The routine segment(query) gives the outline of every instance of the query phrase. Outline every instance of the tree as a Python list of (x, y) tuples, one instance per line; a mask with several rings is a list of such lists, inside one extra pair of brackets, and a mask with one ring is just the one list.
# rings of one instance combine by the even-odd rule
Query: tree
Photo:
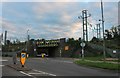
[(109, 30), (105, 30), (106, 35), (105, 33), (107, 39), (109, 40), (112, 39), (112, 34)]
[(120, 24), (118, 27), (118, 34), (120, 37)]
[(115, 38), (119, 37), (118, 36), (118, 31), (117, 27), (114, 27), (114, 25), (111, 29), (114, 39)]
[(93, 37), (91, 41), (92, 42), (98, 42), (100, 40), (98, 38), (94, 37)]
[(11, 43), (10, 40), (6, 40), (6, 44), (9, 45)]
[(74, 38), (68, 38), (68, 42), (73, 42), (74, 40)]
[(80, 43), (81, 39), (81, 38), (79, 38), (78, 40)]

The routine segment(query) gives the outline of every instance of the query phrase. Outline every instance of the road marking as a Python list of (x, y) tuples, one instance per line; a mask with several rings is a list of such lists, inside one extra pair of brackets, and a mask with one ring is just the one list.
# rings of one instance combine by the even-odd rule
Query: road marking
[(26, 73), (22, 71), (19, 72), (21, 73), (28, 76), (36, 78), (32, 75), (30, 74), (43, 74), (52, 76), (56, 76), (56, 75), (49, 73), (47, 73), (42, 71), (34, 70), (33, 68), (33, 71), (38, 72), (40, 73)]
[(60, 62), (68, 63), (72, 63), (74, 62), (67, 61), (55, 60), (51, 60), (53, 61)]
[(0, 67), (6, 66), (4, 65), (0, 65)]
[(74, 62), (66, 61), (60, 61), (63, 62), (68, 63), (72, 63)]
[(22, 71), (19, 72), (28, 76), (33, 76)]
[(30, 74), (43, 74), (41, 73), (27, 73)]
[(33, 69), (33, 71), (40, 72), (40, 73), (52, 76), (57, 76), (54, 74), (48, 73), (41, 71), (40, 71)]
[(0, 60), (1, 61), (9, 61), (7, 60)]

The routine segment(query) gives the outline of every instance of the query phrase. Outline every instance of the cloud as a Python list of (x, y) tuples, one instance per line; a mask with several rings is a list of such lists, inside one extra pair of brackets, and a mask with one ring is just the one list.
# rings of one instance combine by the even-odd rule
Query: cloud
[[(100, 2), (100, 0), (1, 0), (1, 2)], [(119, 2), (119, 0), (102, 0), (105, 2)]]
[[(56, 2), (49, 3), (51, 2), (39, 2), (41, 3), (34, 2), (36, 3), (32, 2), (34, 3), (14, 3), (10, 5), (4, 9), (2, 10), (6, 13), (2, 15), (4, 16), (2, 17), (7, 18), (3, 21), (4, 29), (10, 31), (11, 36), (18, 37), (18, 38), (23, 37), (21, 38), (26, 38), (27, 29), (31, 30), (29, 32), (31, 38), (40, 38), (51, 39), (55, 38), (68, 37), (66, 38), (72, 37), (76, 39), (81, 36), (82, 36), (82, 19), (78, 19), (78, 15), (79, 17), (82, 13), (80, 12), (84, 9), (88, 9), (88, 12), (92, 14), (92, 16), (88, 18), (88, 20), (94, 27), (97, 22), (95, 21), (98, 20), (101, 18), (100, 5), (100, 3), (94, 3), (96, 2), (90, 3), (83, 3), (71, 2), (73, 3), (62, 2), (54, 3)], [(111, 5), (108, 5), (107, 9), (108, 8), (109, 10), (109, 6), (114, 7), (107, 12), (105, 8), (105, 17), (108, 17), (108, 19), (111, 15), (112, 17), (111, 12), (116, 12), (115, 6)], [(90, 30), (89, 30), (90, 31), (89, 33), (93, 32)], [(14, 14), (11, 16), (12, 12)], [(25, 22), (20, 22), (23, 21)], [(10, 13), (11, 11), (11, 15)], [(19, 20), (18, 18), (19, 16)], [(106, 9), (106, 6), (105, 7)], [(11, 10), (8, 10), (9, 9)], [(13, 20), (14, 19), (16, 20)]]

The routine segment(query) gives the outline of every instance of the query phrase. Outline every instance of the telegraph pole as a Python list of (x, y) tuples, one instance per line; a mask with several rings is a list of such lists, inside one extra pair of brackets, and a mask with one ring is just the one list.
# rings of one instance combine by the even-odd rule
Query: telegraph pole
[(4, 44), (6, 45), (7, 33), (7, 31), (5, 31), (5, 35)]
[(27, 31), (27, 36), (26, 47), (26, 51), (28, 51), (28, 47), (29, 37), (28, 33), (29, 29)]
[(102, 20), (101, 19), (102, 23), (103, 35), (103, 50), (104, 62), (106, 57), (105, 47), (105, 43), (104, 30), (104, 19), (103, 8), (103, 4), (102, 0), (101, 1), (101, 8)]

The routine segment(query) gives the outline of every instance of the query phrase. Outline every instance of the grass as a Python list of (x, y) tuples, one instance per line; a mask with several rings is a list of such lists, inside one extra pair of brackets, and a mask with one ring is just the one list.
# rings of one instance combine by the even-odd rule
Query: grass
[[(86, 60), (97, 61), (103, 61), (103, 57), (101, 56), (97, 57), (85, 57)], [(114, 60), (105, 60), (108, 62), (120, 62), (120, 60), (116, 60), (112, 59)]]
[(96, 61), (100, 61), (104, 58), (102, 57), (85, 57), (86, 60)]
[(75, 64), (86, 66), (94, 67), (98, 68), (107, 69), (114, 70), (118, 70), (119, 67), (118, 64), (109, 63), (105, 62), (93, 62), (82, 60), (78, 60), (74, 62), (76, 63)]

